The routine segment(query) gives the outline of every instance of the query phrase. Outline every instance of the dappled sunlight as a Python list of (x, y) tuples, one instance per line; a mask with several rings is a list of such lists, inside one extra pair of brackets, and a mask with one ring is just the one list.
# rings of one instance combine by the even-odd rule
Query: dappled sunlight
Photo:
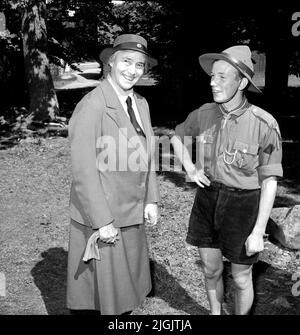
[(37, 76), (40, 80), (47, 80), (48, 78), (48, 76), (46, 74), (46, 68), (50, 67), (49, 66), (49, 62), (46, 54), (36, 49), (34, 52), (34, 63), (35, 63), (32, 69), (33, 70), (33, 74)]
[(56, 112), (58, 104), (57, 98), (55, 94), (54, 95), (54, 92), (48, 101), (48, 107), (47, 109), (49, 114), (52, 119), (54, 119), (56, 115)]

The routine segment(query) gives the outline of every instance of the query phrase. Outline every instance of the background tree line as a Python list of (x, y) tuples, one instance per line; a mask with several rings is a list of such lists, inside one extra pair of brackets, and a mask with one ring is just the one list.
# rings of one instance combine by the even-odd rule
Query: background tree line
[[(266, 81), (263, 97), (253, 96), (254, 100), (261, 99), (261, 103), (272, 113), (280, 112), (289, 113), (286, 99), (290, 99), (288, 88), (288, 75), (292, 73), (299, 74), (299, 38), (292, 35), (291, 30), (293, 22), (291, 18), (297, 8), (262, 7), (254, 6), (245, 10), (241, 7), (208, 5), (201, 11), (194, 7), (195, 3), (174, 2), (169, 0), (153, 1), (125, 1), (120, 5), (114, 5), (110, 0), (50, 0), (46, 1), (34, 0), (3, 0), (0, 5), (0, 11), (6, 15), (6, 29), (0, 33), (0, 85), (1, 95), (0, 114), (7, 119), (17, 117), (20, 113), (27, 114), (24, 123), (26, 127), (42, 125), (64, 114), (59, 106), (50, 71), (50, 63), (61, 65), (61, 60), (68, 63), (85, 60), (97, 60), (101, 49), (112, 42), (115, 36), (121, 33), (138, 33), (148, 39), (153, 54), (160, 63), (152, 72), (159, 79), (157, 87), (142, 87), (138, 88), (150, 101), (156, 122), (181, 120), (194, 108), (211, 99), (207, 76), (200, 68), (198, 61), (199, 55), (205, 52), (217, 52), (236, 44), (243, 43), (248, 44), (252, 50), (257, 50), (266, 54)], [(155, 110), (160, 116), (156, 117)]]

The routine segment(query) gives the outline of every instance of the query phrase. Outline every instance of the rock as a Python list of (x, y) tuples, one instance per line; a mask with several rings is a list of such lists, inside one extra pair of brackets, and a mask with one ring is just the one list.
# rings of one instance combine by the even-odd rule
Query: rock
[(280, 297), (276, 299), (271, 302), (271, 304), (277, 305), (279, 307), (283, 307), (287, 309), (290, 309), (292, 306), (288, 301), (286, 298), (287, 297)]
[(266, 232), (269, 236), (271, 242), (273, 239), (278, 242), (283, 246), (289, 249), (300, 250), (300, 205), (296, 205), (291, 207), (274, 208), (271, 213), (270, 218), (267, 225)]

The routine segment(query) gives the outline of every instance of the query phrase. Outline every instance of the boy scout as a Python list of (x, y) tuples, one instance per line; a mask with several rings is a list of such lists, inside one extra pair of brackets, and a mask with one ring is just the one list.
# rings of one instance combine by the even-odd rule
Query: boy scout
[[(232, 276), (236, 288), (235, 299), (235, 314), (249, 314), (253, 301), (252, 265), (258, 260), (259, 252), (263, 250), (265, 229), (275, 198), (277, 187), (277, 177), (281, 177), (283, 173), (281, 164), (282, 152), (279, 128), (275, 119), (266, 111), (248, 102), (244, 92), (248, 89), (258, 92), (260, 91), (253, 81), (253, 67), (250, 48), (240, 44), (227, 49), (220, 53), (203, 54), (199, 58), (200, 65), (211, 78), (210, 82), (214, 103), (205, 104), (188, 115), (187, 119), (176, 127), (172, 142), (175, 153), (181, 161), (189, 177), (198, 187), (190, 217), (187, 238), (188, 243), (198, 247), (205, 279), (207, 294), (212, 314), (217, 315), (222, 313), (223, 285), (222, 277), (223, 265), (222, 256), (226, 257), (231, 263)], [(199, 160), (194, 164), (188, 149), (184, 144), (184, 136), (191, 136), (197, 143)]]

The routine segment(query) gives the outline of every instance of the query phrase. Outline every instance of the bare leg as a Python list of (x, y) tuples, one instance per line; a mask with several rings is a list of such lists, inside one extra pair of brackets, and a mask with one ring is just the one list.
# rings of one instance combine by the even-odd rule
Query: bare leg
[(199, 252), (201, 260), (202, 265), (202, 269), (205, 277), (205, 283), (207, 295), (211, 310), (211, 315), (221, 315), (221, 310), (223, 298), (223, 280), (222, 276), (223, 268), (223, 264), (221, 251), (219, 249), (205, 248), (199, 248)]
[(232, 263), (231, 268), (232, 266), (232, 273), (233, 281), (235, 285), (236, 289), (235, 294), (235, 315), (245, 315), (249, 314), (253, 303), (254, 296), (252, 276), (252, 265), (248, 265), (236, 264)]

